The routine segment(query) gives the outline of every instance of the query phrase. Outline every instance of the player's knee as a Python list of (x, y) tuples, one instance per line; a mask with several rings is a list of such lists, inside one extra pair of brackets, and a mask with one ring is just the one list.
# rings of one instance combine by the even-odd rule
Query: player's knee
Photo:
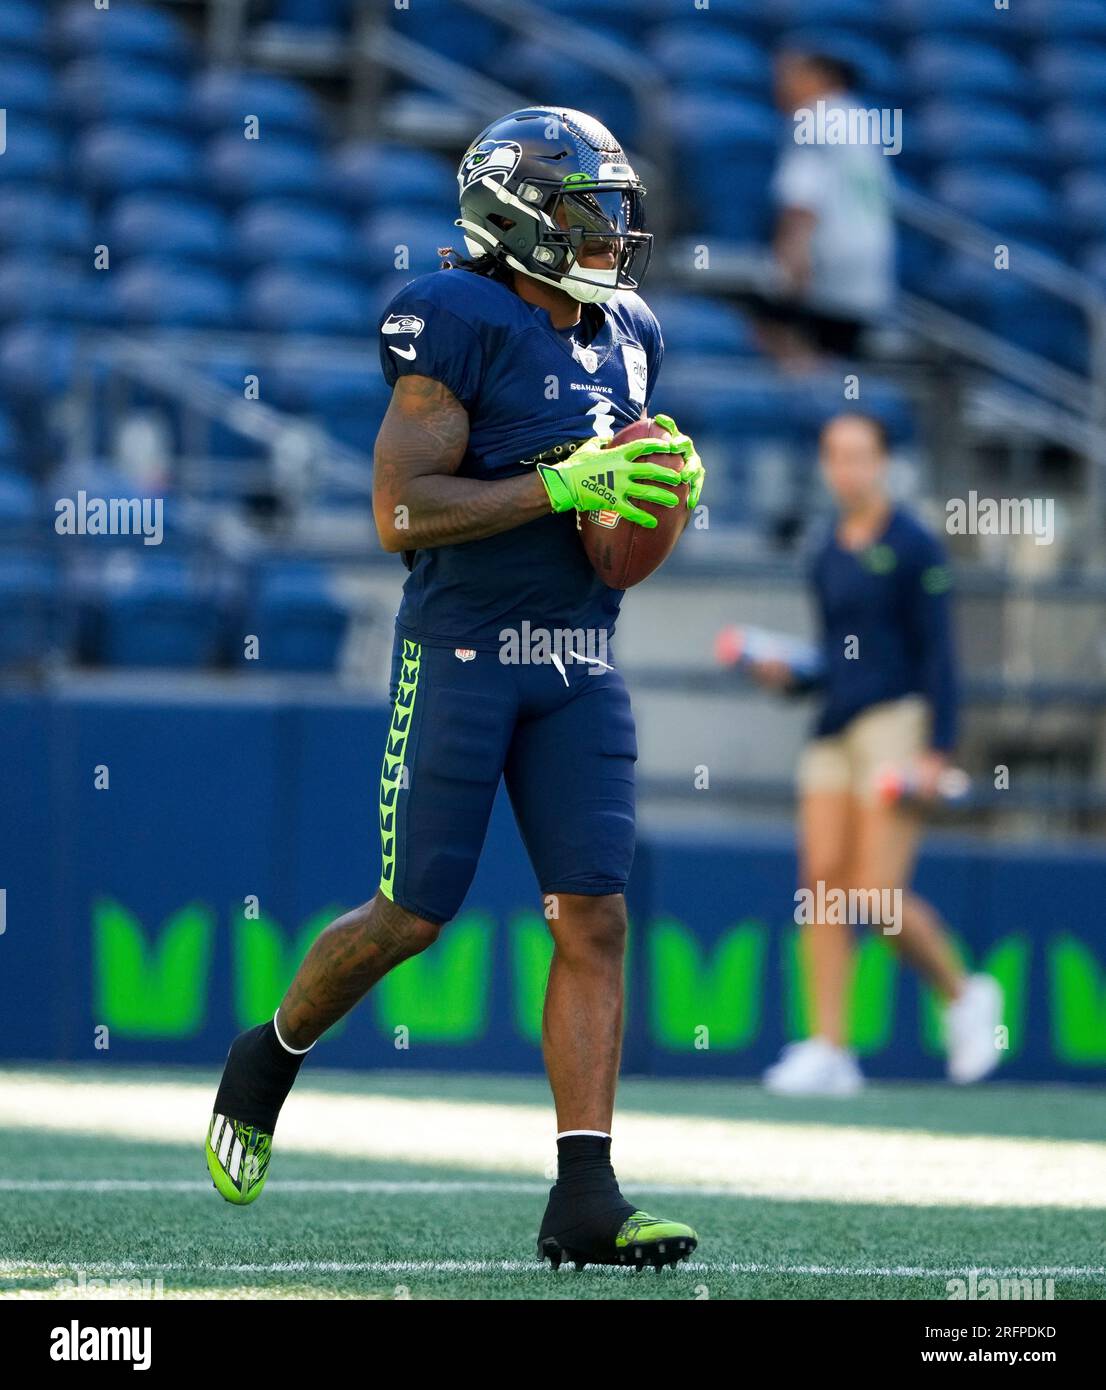
[(604, 960), (621, 960), (625, 950), (627, 923), (624, 898), (620, 895), (585, 896), (581, 895), (561, 895), (558, 916), (549, 920), (558, 955), (594, 963)]
[(848, 881), (848, 869), (846, 864), (838, 858), (827, 856), (808, 856), (803, 859), (800, 875), (801, 884), (815, 892), (819, 883), (831, 888), (846, 886)]
[(422, 918), (379, 895), (363, 909), (366, 930), (374, 940), (382, 944), (390, 955), (398, 961), (420, 953), (435, 943), (443, 925)]

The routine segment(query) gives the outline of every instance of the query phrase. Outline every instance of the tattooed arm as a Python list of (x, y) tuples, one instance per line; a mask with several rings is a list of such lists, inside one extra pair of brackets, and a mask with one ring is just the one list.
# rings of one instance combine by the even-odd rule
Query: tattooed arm
[(444, 385), (428, 377), (406, 375), (399, 378), (376, 440), (374, 455), (373, 510), (381, 544), (386, 551), (396, 552), (475, 540), (505, 531), (550, 513), (550, 501), (537, 472), (495, 482), (455, 477), (470, 435), (467, 411)]

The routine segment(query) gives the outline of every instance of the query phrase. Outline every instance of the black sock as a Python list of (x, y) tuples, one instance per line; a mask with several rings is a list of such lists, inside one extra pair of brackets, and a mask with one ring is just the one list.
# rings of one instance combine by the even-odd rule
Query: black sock
[(611, 1137), (595, 1135), (570, 1135), (558, 1139), (558, 1178), (550, 1193), (550, 1197), (539, 1240), (551, 1234), (561, 1239), (574, 1237), (613, 1238), (634, 1207), (622, 1196), (610, 1159)]
[(303, 1056), (290, 1053), (279, 1041), (273, 1021), (269, 1021), (237, 1036), (231, 1045), (214, 1105), (214, 1112), (270, 1133), (275, 1130), (278, 1115), (303, 1062)]

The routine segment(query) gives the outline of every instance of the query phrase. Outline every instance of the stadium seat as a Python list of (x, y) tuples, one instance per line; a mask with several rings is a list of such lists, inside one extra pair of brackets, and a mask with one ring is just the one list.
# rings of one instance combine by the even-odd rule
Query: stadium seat
[(139, 128), (127, 125), (104, 125), (91, 128), (77, 141), (75, 163), (78, 177), (85, 186), (98, 195), (114, 196), (133, 191), (156, 188), (189, 191), (197, 184), (197, 152), (191, 141), (170, 133), (150, 127)]
[(354, 0), (276, 0), (269, 14), (269, 23), (276, 25), (301, 26), (307, 29), (321, 29), (345, 32), (349, 29), (354, 8)]
[(439, 249), (452, 244), (460, 254), (465, 254), (462, 236), (448, 218), (430, 216), (420, 210), (396, 212), (373, 214), (364, 220), (359, 230), (359, 241), (367, 272), (375, 278), (387, 277), (398, 271), (407, 279), (436, 270), (440, 267)]
[(0, 159), (0, 183), (29, 183), (52, 184), (61, 181), (65, 176), (68, 164), (66, 145), (62, 136), (56, 129), (20, 111), (12, 110), (6, 114), (6, 147)]
[(931, 167), (947, 161), (950, 151), (957, 151), (974, 164), (997, 168), (1003, 167), (1026, 173), (1048, 173), (1048, 153), (1041, 140), (1039, 126), (1020, 115), (993, 105), (964, 104), (960, 102), (938, 101), (925, 106), (905, 128), (905, 145), (914, 158)]
[(52, 70), (49, 65), (26, 55), (18, 57), (5, 53), (0, 59), (0, 100), (8, 113), (21, 112), (47, 123), (54, 119), (57, 113), (58, 99)]
[(0, 8), (0, 52), (25, 55), (29, 58), (36, 56), (46, 56), (49, 48), (49, 37), (47, 27), (48, 10), (45, 6), (32, 0), (6, 0)]
[(888, 6), (880, 0), (766, 0), (765, 9), (784, 29), (796, 26), (825, 28), (853, 32), (865, 38), (875, 37), (883, 43), (895, 37), (895, 25), (888, 13)]
[(233, 251), (227, 221), (221, 210), (203, 201), (157, 192), (138, 192), (119, 199), (111, 206), (107, 229), (108, 243), (114, 251), (125, 257), (150, 257), (218, 265), (227, 260)]
[(93, 241), (91, 224), (87, 207), (78, 196), (34, 186), (29, 187), (0, 185), (0, 247), (53, 252), (70, 252), (87, 257)]
[(193, 57), (193, 49), (184, 29), (162, 9), (140, 4), (113, 4), (109, 12), (81, 0), (71, 0), (57, 12), (53, 22), (52, 40), (60, 52), (78, 57), (96, 53), (111, 54), (160, 64), (176, 70), (186, 67)]
[(775, 112), (768, 107), (731, 98), (694, 97), (673, 103), (672, 126), (680, 150), (684, 180), (679, 212), (685, 229), (705, 233), (738, 241), (760, 241), (766, 238), (770, 224), (769, 188), (783, 126)]
[(162, 68), (139, 65), (123, 57), (98, 56), (73, 61), (62, 71), (59, 88), (63, 109), (79, 126), (100, 123), (179, 128), (182, 135), (191, 135), (187, 107), (187, 84), (181, 75)]
[(349, 619), (348, 609), (336, 599), (330, 577), (322, 567), (305, 563), (285, 562), (265, 567), (258, 577), (254, 600), (246, 616), (247, 630), (260, 637), (260, 657), (257, 663), (263, 670), (323, 672), (336, 670)]
[(294, 268), (276, 267), (259, 271), (247, 281), (243, 293), (243, 303), (247, 320), (251, 327), (269, 331), (363, 335), (370, 327), (367, 297), (360, 283), (352, 279), (319, 273), (300, 267)]
[(1073, 236), (1084, 242), (1096, 241), (1106, 237), (1106, 171), (1080, 173), (1069, 176), (1062, 184), (1061, 197), (1065, 222)]
[(770, 96), (772, 71), (770, 58), (766, 50), (751, 41), (723, 32), (704, 32), (703, 27), (690, 23), (675, 23), (650, 30), (647, 41), (647, 51), (668, 80), (678, 86), (696, 87), (703, 91), (718, 89), (745, 91), (766, 99)]
[(920, 39), (906, 50), (906, 67), (908, 79), (917, 97), (938, 96), (988, 97), (996, 101), (1009, 101), (1013, 95), (1024, 99), (1030, 83), (1030, 74), (1010, 55), (996, 48), (960, 39)]
[(1065, 44), (1089, 43), (1106, 45), (1106, 7), (1098, 0), (1062, 0), (1061, 4), (1053, 0), (1023, 0), (1020, 4), (1011, 8), (1010, 17), (1035, 43), (1054, 42)]
[(55, 578), (53, 568), (42, 554), (34, 552), (10, 552), (0, 553), (0, 667), (9, 668), (28, 665), (41, 659), (48, 651), (55, 612)]
[[(540, 92), (541, 104), (577, 108), (580, 102), (581, 68), (574, 54), (551, 49), (537, 38), (520, 38), (508, 43), (501, 52), (502, 70), (511, 74), (512, 86), (521, 93)], [(629, 85), (619, 80), (593, 84), (588, 95), (588, 112), (608, 127), (625, 148), (632, 149), (639, 134), (638, 99)], [(620, 43), (618, 34), (592, 26), (592, 33)], [(473, 122), (473, 136), (480, 130), (479, 122)]]
[(373, 342), (357, 365), (332, 365), (317, 361), (306, 363), (302, 353), (287, 352), (277, 355), (265, 377), (268, 400), (278, 408), (314, 419), (337, 439), (359, 450), (370, 452), (376, 432), (387, 408), (391, 393), (380, 372), (376, 348)]
[(1068, 236), (1056, 201), (1043, 183), (1024, 175), (969, 167), (954, 167), (940, 171), (933, 181), (933, 194), (964, 216), (983, 222), (1002, 241), (1022, 241), (1063, 250), (1067, 246)]
[(494, 69), (497, 77), (503, 76), (497, 60), (509, 36), (502, 26), (488, 17), (466, 7), (460, 7), (451, 0), (419, 0), (416, 4), (401, 8), (388, 7), (390, 27), (401, 37), (417, 43), (444, 57), (462, 65), (484, 70)]
[(972, 0), (892, 0), (886, 7), (904, 35), (927, 34), (943, 37), (954, 43), (961, 43), (965, 37), (998, 45), (1016, 43), (1019, 35), (1010, 13), (997, 11), (992, 3), (977, 4)]
[(438, 154), (363, 141), (340, 145), (332, 153), (327, 166), (325, 185), (326, 194), (354, 209), (390, 209), (398, 206), (448, 210), (456, 216), (456, 167)]
[(240, 134), (226, 134), (209, 141), (204, 158), (205, 173), (216, 193), (228, 202), (236, 203), (248, 199), (279, 197), (322, 198), (320, 153), (312, 143), (275, 136), (249, 141)]
[(676, 356), (722, 354), (741, 356), (756, 355), (758, 351), (749, 321), (743, 314), (724, 301), (691, 294), (658, 293), (649, 297), (649, 304), (661, 323), (666, 352)]
[(358, 251), (352, 227), (346, 217), (317, 205), (299, 204), (285, 200), (263, 200), (249, 205), (240, 212), (234, 222), (232, 232), (236, 254), (243, 263), (253, 266), (267, 262), (285, 264), (310, 264), (348, 269), (357, 263)]
[(318, 138), (322, 133), (322, 121), (316, 101), (308, 88), (301, 84), (267, 74), (214, 69), (202, 73), (194, 82), (188, 101), (188, 113), (201, 129), (212, 134), (231, 134), (241, 137), (247, 117), (257, 117), (262, 142), (274, 131), (283, 137), (292, 136), (306, 142)]
[(34, 486), (27, 477), (17, 472), (4, 469), (0, 471), (0, 544), (6, 545), (34, 539), (34, 532), (40, 520), (38, 500)]
[(30, 319), (37, 320), (63, 319), (70, 316), (82, 292), (82, 274), (71, 261), (23, 251), (0, 259), (0, 320)]
[(903, 103), (903, 79), (901, 66), (888, 49), (866, 35), (839, 29), (819, 28), (805, 25), (782, 36), (781, 44), (802, 51), (817, 52), (835, 58), (853, 71), (856, 90), (861, 97), (882, 99), (888, 105), (901, 107)]
[[(34, 322), (17, 324), (0, 333), (0, 391), (10, 400), (40, 403), (57, 397), (71, 382), (74, 368), (76, 345), (73, 327)], [(41, 419), (41, 410), (36, 407), (34, 412)]]
[(125, 563), (109, 568), (99, 619), (98, 658), (109, 666), (192, 668), (210, 665), (217, 654), (223, 618), (208, 585), (197, 580), (187, 564), (173, 557), (136, 553)]
[(1053, 101), (1082, 102), (1095, 103), (1100, 106), (1106, 104), (1106, 45), (1088, 44), (1079, 46), (1057, 45), (1040, 52), (1035, 65), (1036, 75), (1042, 89), (1048, 99)]
[(184, 263), (171, 264), (151, 259), (132, 261), (112, 273), (114, 305), (124, 323), (142, 326), (228, 328), (236, 323), (236, 295), (230, 283), (217, 273)]
[[(916, 436), (916, 422), (910, 397), (895, 385), (865, 372), (857, 407), (878, 419), (885, 427), (892, 445), (897, 447), (911, 442)], [(819, 374), (795, 385), (792, 389), (792, 406), (800, 433), (809, 440), (815, 439), (827, 421), (842, 410), (840, 375)]]
[(1053, 164), (1068, 169), (1083, 166), (1106, 170), (1106, 107), (1089, 108), (1078, 104), (1055, 107), (1050, 113), (1046, 125), (1049, 151)]

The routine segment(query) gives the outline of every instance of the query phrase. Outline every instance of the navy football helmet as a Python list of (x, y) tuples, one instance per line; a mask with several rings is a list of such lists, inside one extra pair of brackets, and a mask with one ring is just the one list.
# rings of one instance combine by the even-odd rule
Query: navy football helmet
[[(458, 172), (461, 218), (457, 221), (472, 257), (491, 255), (521, 273), (560, 289), (582, 302), (604, 302), (619, 289), (636, 290), (643, 279), (652, 248), (652, 236), (644, 230), (644, 188), (612, 134), (591, 116), (566, 108), (532, 107), (503, 117), (484, 129), (464, 155)], [(613, 243), (616, 264), (610, 269), (588, 269), (577, 263), (582, 246), (597, 242)]]

